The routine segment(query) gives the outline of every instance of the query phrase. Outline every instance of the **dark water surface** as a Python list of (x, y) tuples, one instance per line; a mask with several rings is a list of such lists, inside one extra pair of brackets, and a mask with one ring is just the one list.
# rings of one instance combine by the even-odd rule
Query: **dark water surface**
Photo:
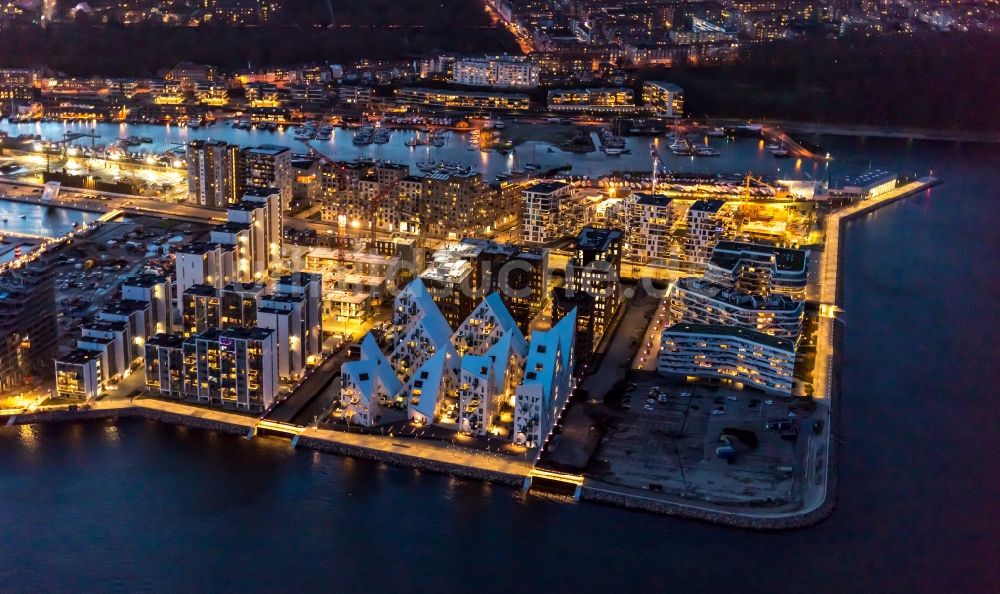
[(846, 246), (846, 337), (838, 503), (834, 516), (817, 527), (785, 533), (752, 533), (588, 504), (570, 506), (537, 499), (518, 500), (509, 489), (305, 451), (292, 451), (283, 440), (245, 440), (141, 421), (0, 428), (0, 591), (301, 591), (582, 592), (721, 591), (940, 592), (997, 591), (1000, 524), (998, 474), (998, 345), (1000, 149), (986, 146), (826, 139), (826, 143), (863, 161), (912, 172), (932, 169), (947, 183), (850, 224)]

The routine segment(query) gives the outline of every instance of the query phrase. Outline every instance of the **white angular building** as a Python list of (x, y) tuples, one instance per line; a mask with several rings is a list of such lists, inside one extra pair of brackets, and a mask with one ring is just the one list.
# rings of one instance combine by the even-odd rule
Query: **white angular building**
[(397, 374), (404, 382), (408, 382), (412, 376), (413, 372), (450, 341), (452, 330), (436, 305), (422, 280), (417, 278), (398, 294), (394, 302), (392, 348), (388, 358)]
[(548, 331), (536, 331), (532, 334), (524, 369), (524, 377), (515, 392), (513, 441), (529, 448), (541, 447), (551, 433), (575, 386), (573, 372), (575, 359), (574, 346), (576, 331), (576, 311), (574, 308)]
[(458, 383), (458, 375), (461, 359), (452, 346), (449, 344), (440, 349), (417, 369), (410, 380), (403, 389), (402, 395), (406, 403), (409, 420), (426, 425), (443, 420), (444, 424), (456, 418), (458, 407), (457, 391)]
[(389, 362), (382, 353), (372, 335), (367, 334), (361, 344), (360, 360), (345, 362), (341, 368), (342, 377), (341, 400), (348, 422), (365, 426), (371, 426), (378, 423), (384, 406), (395, 398), (400, 392), (402, 385)]
[(420, 278), (401, 291), (394, 304), (394, 325), (389, 357), (383, 355), (371, 333), (362, 340), (360, 359), (343, 364), (341, 403), (344, 418), (350, 422), (370, 426), (400, 419), (382, 408), (398, 409), (400, 404), (405, 406), (409, 420), (418, 424), (431, 424), (473, 435), (508, 435), (514, 442), (533, 447), (541, 445), (557, 420), (574, 387), (573, 378), (576, 314), (575, 310), (546, 332), (534, 332), (531, 348), (497, 292), (487, 296), (459, 326), (459, 331), (453, 334)]
[(502, 431), (500, 415), (503, 407), (510, 404), (522, 376), (528, 345), (515, 325), (513, 331), (504, 334), (482, 355), (468, 354), (463, 357), (458, 389), (459, 411), (459, 430), (481, 436), (491, 432), (498, 433)]

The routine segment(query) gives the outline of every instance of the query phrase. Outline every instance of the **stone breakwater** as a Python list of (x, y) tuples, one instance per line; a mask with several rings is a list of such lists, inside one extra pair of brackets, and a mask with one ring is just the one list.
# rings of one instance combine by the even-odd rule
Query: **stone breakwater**
[(458, 477), (506, 485), (519, 488), (525, 480), (522, 476), (463, 465), (431, 460), (426, 458), (346, 444), (300, 434), (296, 440), (296, 447), (302, 447), (324, 452), (380, 462), (395, 466), (414, 468), (439, 474), (453, 475)]

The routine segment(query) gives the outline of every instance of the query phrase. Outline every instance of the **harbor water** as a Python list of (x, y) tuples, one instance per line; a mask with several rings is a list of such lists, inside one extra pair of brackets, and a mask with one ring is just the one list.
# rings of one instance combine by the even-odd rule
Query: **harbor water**
[[(313, 140), (308, 144), (334, 160), (351, 160), (366, 157), (406, 164), (414, 168), (427, 161), (448, 161), (472, 167), (491, 179), (502, 173), (531, 164), (537, 165), (543, 170), (570, 165), (569, 175), (596, 178), (617, 171), (648, 172), (652, 170), (650, 143), (654, 146), (662, 161), (663, 169), (676, 172), (745, 173), (802, 179), (823, 179), (831, 172), (855, 171), (868, 165), (861, 162), (835, 161), (831, 163), (773, 158), (765, 149), (764, 143), (753, 139), (702, 138), (698, 140), (718, 148), (720, 157), (677, 156), (671, 153), (666, 137), (625, 137), (627, 153), (611, 157), (599, 151), (587, 153), (571, 153), (545, 142), (531, 140), (519, 143), (509, 154), (472, 149), (467, 133), (451, 132), (444, 135), (445, 146), (407, 146), (406, 142), (418, 133), (412, 130), (394, 131), (386, 144), (356, 145), (352, 143), (354, 130), (335, 127), (329, 140)], [(287, 146), (300, 154), (308, 151), (306, 144), (294, 138), (294, 131), (290, 128), (275, 131), (235, 129), (224, 122), (201, 128), (139, 124), (37, 122), (12, 125), (4, 119), (0, 128), (11, 136), (36, 135), (48, 140), (61, 140), (66, 133), (77, 132), (96, 133), (100, 139), (81, 138), (70, 143), (77, 146), (106, 145), (126, 137), (146, 137), (152, 142), (129, 148), (133, 152), (162, 152), (183, 147), (187, 142), (197, 139), (215, 139), (243, 146), (274, 144)]]

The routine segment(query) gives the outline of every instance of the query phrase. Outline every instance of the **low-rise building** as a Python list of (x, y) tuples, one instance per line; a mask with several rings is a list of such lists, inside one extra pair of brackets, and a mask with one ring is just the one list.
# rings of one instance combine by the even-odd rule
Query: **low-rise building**
[(514, 111), (527, 111), (530, 107), (530, 99), (528, 95), (516, 93), (484, 92), (406, 87), (395, 90), (395, 98), (398, 103), (419, 105), (429, 107), (441, 107), (459, 109)]
[(670, 326), (663, 331), (658, 362), (658, 372), (664, 376), (683, 378), (708, 378), (732, 382), (742, 386), (755, 388), (769, 394), (790, 397), (792, 392), (795, 351), (793, 341), (738, 327), (681, 323)]
[(144, 364), (146, 390), (154, 395), (182, 400), (186, 395), (184, 388), (184, 337), (178, 334), (157, 334), (146, 341)]
[(831, 179), (828, 188), (829, 196), (834, 199), (851, 200), (855, 201), (873, 198), (890, 191), (896, 187), (898, 182), (898, 175), (884, 170), (872, 169), (858, 175), (836, 177)]
[(598, 112), (602, 113), (613, 112), (617, 113), (634, 111), (636, 108), (633, 90), (626, 88), (610, 88), (556, 89), (548, 91), (547, 99), (548, 109), (555, 111), (571, 111)]
[(734, 241), (722, 241), (715, 245), (705, 271), (705, 278), (742, 292), (766, 296), (775, 293), (787, 295), (795, 299), (804, 300), (807, 282), (808, 251), (760, 244)]
[(673, 282), (668, 295), (671, 322), (681, 322), (739, 327), (790, 340), (795, 344), (799, 342), (804, 316), (804, 301), (796, 300), (781, 294), (759, 295), (740, 292), (723, 285), (697, 277), (683, 277)]
[(104, 373), (104, 356), (101, 352), (82, 349), (74, 349), (68, 353), (60, 356), (55, 359), (56, 390), (58, 397), (79, 400), (91, 400), (97, 397), (101, 393), (104, 381), (102, 377)]
[(642, 88), (642, 99), (644, 104), (649, 106), (663, 117), (678, 118), (684, 116), (684, 93), (682, 88), (676, 84), (662, 81), (644, 81)]

